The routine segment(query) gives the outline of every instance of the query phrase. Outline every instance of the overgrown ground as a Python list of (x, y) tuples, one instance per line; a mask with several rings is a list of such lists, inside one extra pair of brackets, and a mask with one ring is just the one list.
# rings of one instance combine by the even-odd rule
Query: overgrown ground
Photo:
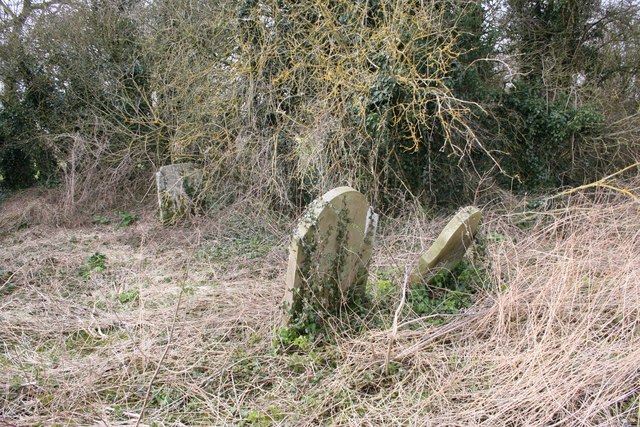
[(606, 191), (595, 194), (576, 194), (552, 201), (503, 199), (486, 206), (482, 233), (468, 263), (438, 282), (441, 289), (413, 289), (401, 314), (397, 335), (391, 334), (393, 314), (400, 300), (403, 269), (433, 240), (446, 220), (416, 209), (400, 219), (384, 218), (370, 277), (370, 300), (366, 309), (335, 321), (321, 337), (292, 339), (276, 334), (291, 223), (245, 203), (214, 212), (186, 227), (162, 228), (149, 208), (94, 216), (88, 212), (75, 226), (55, 227), (56, 207), (40, 194), (17, 195), (0, 205), (0, 372), (1, 390), (0, 425), (136, 425), (142, 413), (141, 425), (373, 425), (541, 425), (640, 425), (640, 204), (631, 197)]

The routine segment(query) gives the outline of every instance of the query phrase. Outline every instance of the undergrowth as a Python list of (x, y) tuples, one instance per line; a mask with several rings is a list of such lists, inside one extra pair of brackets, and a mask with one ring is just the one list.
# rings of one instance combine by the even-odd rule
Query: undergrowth
[[(210, 220), (185, 228), (164, 229), (141, 218), (129, 227), (91, 227), (68, 230), (34, 226), (4, 235), (0, 249), (0, 381), (4, 392), (0, 397), (0, 421), (15, 425), (135, 424), (144, 408), (141, 425), (240, 425), (244, 426), (307, 425), (639, 425), (640, 295), (639, 283), (640, 208), (636, 201), (599, 190), (589, 194), (574, 194), (552, 204), (530, 207), (525, 200), (485, 207), (482, 234), (465, 262), (437, 276), (430, 286), (409, 289), (404, 309), (399, 314), (397, 334), (391, 342), (392, 317), (400, 301), (404, 265), (414, 260), (438, 233), (446, 218), (415, 216), (401, 220), (388, 219), (378, 240), (369, 277), (366, 301), (326, 323), (321, 334), (301, 334), (279, 329), (289, 228), (265, 228), (240, 212), (227, 214), (243, 221)], [(134, 248), (122, 242), (134, 234), (144, 243)], [(639, 186), (628, 185), (635, 194)]]

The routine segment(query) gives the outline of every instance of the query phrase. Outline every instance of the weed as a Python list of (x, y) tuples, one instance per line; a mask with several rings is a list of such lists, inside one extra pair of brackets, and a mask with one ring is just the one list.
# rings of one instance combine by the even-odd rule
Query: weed
[(117, 214), (120, 218), (120, 222), (118, 223), (117, 228), (126, 227), (130, 226), (134, 223), (139, 219), (139, 215), (138, 214), (121, 211), (117, 212)]
[(240, 411), (243, 419), (240, 425), (244, 426), (267, 427), (284, 419), (284, 415), (277, 407), (270, 405), (264, 413), (254, 409)]
[(88, 258), (88, 265), (91, 270), (98, 272), (104, 272), (106, 269), (106, 255), (102, 254), (103, 253), (96, 252)]
[(493, 231), (491, 232), (487, 232), (485, 237), (487, 240), (500, 242), (506, 240), (506, 236), (504, 234), (497, 232)]
[(621, 414), (625, 414), (629, 426), (633, 425), (636, 426), (640, 425), (640, 396), (638, 393), (634, 393), (618, 405), (618, 410)]
[(252, 332), (248, 339), (248, 344), (252, 345), (256, 345), (263, 341), (263, 336), (255, 332)]
[(126, 408), (121, 405), (117, 404), (113, 404), (113, 410), (110, 417), (111, 419), (119, 421), (125, 421), (129, 418), (126, 414)]
[(196, 292), (198, 287), (198, 284), (190, 281), (188, 281), (180, 283), (180, 287), (182, 291), (185, 296), (191, 296), (195, 295)]
[(86, 265), (80, 268), (80, 273), (81, 277), (85, 280), (89, 279), (92, 273), (102, 273), (106, 271), (106, 255), (98, 252), (95, 252), (93, 255), (89, 256)]
[(105, 301), (101, 301), (94, 301), (94, 303), (93, 304), (96, 309), (105, 310), (108, 308), (107, 304)]
[(139, 298), (139, 291), (136, 289), (131, 289), (131, 290), (118, 294), (117, 297), (118, 301), (122, 304), (127, 304), (131, 302), (137, 302)]
[(405, 379), (409, 374), (407, 370), (400, 364), (395, 362), (391, 362), (385, 366), (378, 365), (372, 366), (356, 375), (352, 377), (353, 384), (351, 386), (361, 393), (369, 395), (374, 395)]
[[(466, 261), (462, 261), (451, 270), (444, 270), (435, 275), (427, 286), (415, 286), (408, 291), (407, 299), (408, 303), (405, 309), (405, 315), (456, 314), (473, 303), (473, 294), (485, 285), (488, 280), (484, 275), (483, 270)], [(375, 272), (376, 280), (371, 281), (369, 288), (374, 305), (377, 309), (372, 312), (368, 319), (369, 324), (382, 328), (388, 327), (389, 320), (396, 307), (393, 297), (399, 293), (398, 287), (395, 283), (393, 277), (398, 273), (393, 269), (382, 269)], [(442, 318), (434, 318), (429, 321), (434, 324), (444, 323)]]
[(245, 236), (236, 238), (230, 238), (217, 242), (210, 246), (201, 249), (196, 252), (196, 256), (201, 259), (215, 261), (226, 261), (238, 257), (242, 257), (246, 259), (255, 259), (263, 256), (267, 254), (275, 244), (275, 241), (269, 237), (259, 236)]
[[(277, 352), (279, 350), (291, 351), (300, 350), (304, 351), (308, 349), (308, 345), (310, 341), (309, 337), (301, 334), (299, 330), (293, 327), (285, 326), (280, 326), (276, 328), (274, 335), (275, 337), (271, 343), (271, 347)], [(303, 349), (297, 346), (301, 344), (307, 348)]]
[(242, 348), (239, 347), (234, 349), (232, 353), (233, 367), (231, 373), (234, 381), (244, 381), (259, 382), (267, 380), (269, 382), (270, 373), (268, 371), (268, 367), (260, 357), (247, 352)]
[(293, 346), (304, 352), (308, 351), (310, 349), (312, 342), (308, 336), (299, 336), (293, 340)]
[(374, 303), (383, 303), (389, 300), (391, 296), (397, 293), (398, 289), (394, 281), (395, 277), (399, 276), (398, 272), (396, 268), (382, 268), (375, 271), (375, 280), (371, 281), (368, 287)]
[(159, 390), (153, 392), (152, 397), (152, 402), (159, 406), (164, 407), (168, 406), (182, 398), (184, 394), (181, 390), (177, 388), (167, 387), (162, 386)]
[[(484, 286), (487, 280), (483, 273), (470, 263), (463, 261), (451, 270), (444, 270), (435, 275), (428, 286), (419, 286), (410, 290), (408, 297), (412, 311), (419, 315), (438, 314), (456, 314), (461, 310), (470, 306), (473, 302), (472, 295)], [(432, 323), (442, 323), (442, 318), (432, 319)]]
[(96, 214), (97, 215), (93, 215), (92, 221), (94, 224), (107, 225), (111, 223), (111, 221), (107, 218), (103, 216)]

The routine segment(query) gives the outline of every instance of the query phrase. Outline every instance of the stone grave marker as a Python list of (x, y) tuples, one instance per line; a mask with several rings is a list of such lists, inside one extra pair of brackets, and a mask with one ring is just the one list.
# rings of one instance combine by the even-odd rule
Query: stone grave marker
[(289, 250), (289, 261), (286, 276), (286, 291), (284, 301), (284, 325), (304, 325), (320, 313), (336, 313), (342, 305), (348, 302), (351, 298), (364, 293), (378, 218), (362, 194), (350, 187), (337, 187), (312, 202), (299, 222), (293, 236)]
[(156, 180), (161, 223), (170, 224), (181, 218), (185, 217), (191, 211), (194, 206), (195, 201), (202, 184), (202, 170), (194, 163), (180, 163), (160, 167), (156, 173)]
[(409, 284), (427, 283), (436, 275), (441, 271), (445, 269), (450, 270), (456, 266), (462, 259), (466, 252), (477, 231), (481, 216), (481, 211), (473, 206), (461, 208), (449, 222), (431, 246), (419, 259), (411, 274)]

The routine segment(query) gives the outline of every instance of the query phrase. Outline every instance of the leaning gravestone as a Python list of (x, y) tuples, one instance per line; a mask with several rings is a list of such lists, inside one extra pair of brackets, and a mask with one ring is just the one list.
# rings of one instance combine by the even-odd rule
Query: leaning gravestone
[(286, 279), (286, 292), (284, 300), (284, 325), (303, 328), (309, 323), (314, 323), (322, 313), (337, 313), (340, 307), (355, 297), (364, 293), (378, 218), (363, 195), (350, 187), (340, 187), (329, 191), (310, 205), (301, 219), (291, 241)]
[(481, 211), (471, 205), (459, 210), (446, 226), (432, 245), (419, 259), (411, 274), (409, 281), (410, 284), (427, 283), (438, 273), (443, 270), (449, 270), (456, 266), (461, 260), (474, 237), (477, 231), (481, 216)]
[(194, 206), (196, 196), (199, 191), (202, 184), (202, 171), (195, 163), (183, 163), (181, 164), (174, 164), (160, 167), (156, 174), (156, 180), (161, 222), (165, 224), (170, 224), (181, 218), (185, 217), (191, 211)]

